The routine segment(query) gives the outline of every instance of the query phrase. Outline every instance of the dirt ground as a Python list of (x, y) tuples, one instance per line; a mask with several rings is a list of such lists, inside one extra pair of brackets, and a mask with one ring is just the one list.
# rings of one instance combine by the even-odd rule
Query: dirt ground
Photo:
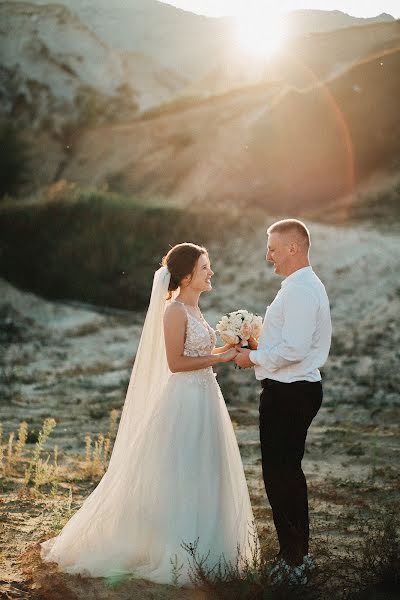
[[(27, 421), (30, 433), (26, 453), (45, 418), (53, 417), (57, 423), (45, 448), (59, 447), (59, 487), (52, 495), (46, 485), (37, 493), (25, 489), (21, 473), (3, 470), (0, 482), (0, 598), (64, 599), (203, 598), (202, 592), (139, 581), (111, 581), (62, 575), (54, 566), (44, 565), (39, 561), (38, 543), (57, 531), (93, 488), (99, 478), (86, 476), (84, 471), (85, 435), (95, 436), (108, 430), (110, 410), (122, 407), (144, 315), (96, 308), (75, 303), (50, 302), (15, 288), (2, 279), (0, 285), (0, 339), (1, 343), (0, 392), (0, 421), (3, 426), (4, 466), (7, 462), (7, 442), (10, 431), (17, 432), (20, 421)], [(324, 398), (322, 408), (310, 428), (304, 466), (309, 485), (312, 539), (329, 534), (329, 544), (336, 548), (352, 543), (351, 532), (358, 517), (377, 505), (388, 512), (399, 510), (400, 406), (399, 340), (400, 290), (399, 236), (392, 232), (381, 233), (365, 227), (343, 228), (312, 223), (312, 265), (326, 286), (331, 303), (334, 335), (330, 357), (323, 370)], [(250, 239), (232, 241), (229, 247), (221, 248), (216, 244), (210, 251), (214, 271), (213, 292), (200, 301), (206, 317), (214, 327), (221, 314), (243, 306), (262, 315), (279, 288), (280, 280), (265, 262), (265, 235), (261, 226)], [(258, 529), (263, 540), (273, 532), (271, 512), (263, 486), (258, 435), (258, 385), (251, 370), (236, 370), (230, 365), (218, 367), (218, 376), (230, 413), (242, 456)], [(72, 503), (67, 499), (71, 487)]]

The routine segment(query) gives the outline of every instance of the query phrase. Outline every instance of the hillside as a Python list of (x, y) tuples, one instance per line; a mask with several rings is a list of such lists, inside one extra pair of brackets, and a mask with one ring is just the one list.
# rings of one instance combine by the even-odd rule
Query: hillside
[[(111, 3), (107, 0), (60, 0), (59, 3), (67, 7), (76, 14), (83, 23), (113, 48), (118, 50), (139, 52), (154, 59), (165, 67), (175, 70), (188, 79), (196, 79), (204, 75), (214, 61), (222, 58), (231, 47), (234, 36), (234, 24), (231, 18), (211, 18), (191, 13), (156, 0), (115, 0)], [(346, 27), (366, 25), (375, 22), (386, 22), (394, 19), (389, 15), (383, 14), (373, 18), (365, 19), (354, 17), (340, 11), (305, 10), (290, 12), (287, 17), (287, 25), (290, 37), (315, 32), (324, 32)], [(47, 0), (31, 0), (36, 4), (47, 4)]]
[(363, 18), (353, 16), (338, 10), (327, 10), (306, 9), (302, 10), (295, 10), (290, 12), (287, 17), (288, 31), (293, 35), (302, 35), (306, 33), (326, 32), (341, 29), (357, 26), (358, 27), (383, 22), (390, 22), (394, 20), (393, 16), (383, 13), (375, 17)]
[(143, 197), (169, 198), (185, 205), (194, 202), (206, 203), (223, 202), (236, 205), (274, 207), (278, 199), (282, 211), (318, 206), (355, 190), (358, 185), (378, 169), (390, 171), (396, 170), (400, 156), (398, 111), (400, 54), (397, 50), (363, 62), (327, 83), (302, 92), (279, 85), (266, 84), (252, 87), (176, 109), (156, 112), (153, 116), (122, 125), (91, 129), (73, 138), (71, 156), (59, 176), (82, 185), (106, 185), (117, 192), (139, 194)]
[(98, 107), (98, 113), (104, 112), (104, 118), (109, 120), (116, 114), (123, 112), (127, 115), (137, 110), (135, 89), (126, 83), (123, 62), (105, 43), (89, 30), (71, 13), (64, 7), (57, 5), (41, 7), (26, 3), (0, 3), (0, 18), (2, 25), (0, 37), (2, 80), (1, 94), (2, 116), (9, 116), (28, 127), (42, 128), (50, 123), (57, 129), (70, 122), (86, 121), (90, 116), (90, 111)]
[(319, 82), (332, 79), (359, 63), (392, 49), (400, 48), (400, 21), (393, 21), (388, 23), (378, 22), (361, 26), (354, 26), (326, 32), (319, 32), (288, 39), (280, 52), (269, 62), (267, 76), (273, 79), (281, 80), (297, 88), (306, 88), (314, 85)]
[[(164, 67), (178, 73), (183, 78), (194, 79), (203, 74), (215, 56), (219, 56), (225, 47), (231, 31), (221, 20), (202, 17), (154, 0), (118, 0), (111, 2), (107, 0), (62, 0), (58, 3), (63, 5), (71, 11), (90, 29), (116, 51), (142, 53)], [(32, 0), (35, 5), (48, 5), (47, 0)]]
[(2, 25), (0, 32), (1, 70), (0, 98), (1, 102), (0, 116), (10, 118), (21, 126), (36, 129), (45, 129), (60, 132), (64, 127), (73, 125), (77, 126), (131, 118), (136, 112), (169, 100), (188, 84), (186, 79), (173, 70), (161, 66), (155, 59), (136, 52), (120, 52), (112, 48), (100, 37), (94, 33), (64, 6), (53, 4), (43, 6), (22, 2), (0, 2), (0, 18)]
[(254, 200), (260, 203), (278, 196), (283, 209), (320, 204), (355, 191), (358, 184), (378, 169), (393, 171), (398, 169), (400, 157), (400, 123), (398, 109), (398, 99), (400, 92), (400, 79), (397, 75), (400, 68), (400, 50), (394, 50), (358, 64), (325, 85), (318, 86), (305, 93), (289, 90), (274, 107), (270, 114), (264, 114), (253, 127), (252, 141), (249, 151), (252, 173), (258, 177), (257, 191), (253, 195)]
[(343, 28), (331, 31), (319, 32), (286, 37), (282, 46), (272, 55), (264, 59), (246, 56), (237, 49), (222, 60), (215, 60), (214, 65), (204, 77), (194, 82), (182, 91), (185, 95), (200, 96), (211, 90), (215, 93), (224, 93), (236, 88), (267, 81), (278, 82), (300, 89), (306, 89), (336, 77), (358, 63), (388, 50), (400, 48), (400, 21), (370, 23), (368, 19), (368, 25)]
[[(399, 88), (400, 21), (377, 22), (291, 38), (269, 63), (248, 61), (237, 52), (225, 52), (223, 60), (215, 48), (212, 61), (202, 51), (203, 43), (215, 39), (209, 27), (221, 27), (222, 20), (203, 18), (157, 2), (124, 4), (124, 11), (133, 11), (139, 20), (131, 22), (132, 32), (141, 25), (142, 35), (159, 36), (158, 54), (163, 54), (173, 26), (185, 32), (179, 43), (185, 44), (186, 34), (191, 31), (193, 36), (184, 58), (194, 66), (188, 79), (177, 52), (173, 70), (161, 65), (161, 56), (112, 47), (83, 23), (83, 9), (89, 11), (92, 0), (83, 3), (79, 12), (75, 1), (69, 0), (72, 12), (64, 6), (13, 2), (0, 2), (2, 65), (1, 103), (3, 115), (25, 128), (23, 133), (32, 146), (32, 178), (24, 192), (30, 192), (61, 179), (83, 186), (102, 186), (114, 191), (186, 204), (196, 202), (222, 201), (236, 204), (270, 206), (278, 198), (284, 210), (318, 206), (355, 191), (359, 184), (380, 168), (391, 173), (399, 164), (397, 100)], [(102, 24), (111, 7), (101, 4), (93, 14)], [(207, 69), (202, 73), (191, 53), (198, 52)], [(117, 4), (113, 19), (122, 17)], [(319, 15), (328, 22), (335, 14)], [(227, 38), (216, 37), (223, 48)], [(191, 23), (204, 29), (191, 30)], [(122, 19), (121, 41), (126, 21)]]
[[(137, 59), (133, 61), (134, 81), (128, 75), (127, 82), (135, 88), (139, 107), (145, 108), (167, 100), (179, 93), (187, 95), (198, 94), (205, 95), (224, 92), (235, 87), (259, 82), (266, 77), (270, 79), (270, 62), (269, 57), (262, 61), (244, 54), (238, 43), (234, 20), (230, 18), (210, 18), (194, 14), (155, 0), (118, 0), (111, 3), (106, 0), (62, 0), (59, 4), (67, 8), (82, 24), (113, 50), (116, 55), (133, 53)], [(289, 40), (311, 33), (332, 31), (340, 28), (364, 26), (373, 23), (387, 24), (394, 18), (384, 14), (370, 19), (360, 19), (338, 11), (324, 11), (307, 10), (290, 12), (287, 16), (286, 25)], [(74, 40), (74, 30), (69, 31), (67, 22), (63, 35), (70, 38), (78, 48), (80, 40)], [(46, 0), (32, 0), (32, 5), (49, 5)], [(3, 4), (16, 7), (18, 0)], [(140, 98), (143, 85), (145, 100)], [(278, 70), (283, 68), (278, 64)]]

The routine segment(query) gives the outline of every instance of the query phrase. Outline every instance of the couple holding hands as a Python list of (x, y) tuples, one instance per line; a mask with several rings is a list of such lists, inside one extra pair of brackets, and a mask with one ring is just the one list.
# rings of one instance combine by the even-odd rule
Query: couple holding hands
[(273, 262), (276, 274), (284, 277), (279, 292), (267, 309), (258, 339), (250, 336), (248, 348), (230, 344), (216, 348), (216, 333), (204, 318), (198, 305), (201, 293), (211, 290), (212, 271), (207, 249), (187, 242), (174, 246), (163, 259), (163, 266), (155, 273), (150, 301), (125, 400), (117, 435), (107, 471), (95, 489), (57, 536), (40, 544), (42, 560), (57, 562), (62, 571), (97, 577), (131, 575), (161, 583), (170, 583), (172, 566), (179, 575), (179, 585), (191, 585), (188, 555), (182, 544), (196, 543), (197, 552), (210, 568), (221, 560), (244, 567), (259, 553), (259, 543), (242, 462), (229, 414), (213, 370), (215, 364), (234, 361), (241, 368), (253, 367), (256, 379), (262, 383), (259, 410), (262, 468), (266, 493), (271, 506), (280, 549), (271, 573), (271, 580), (278, 582), (281, 578), (294, 583), (305, 583), (313, 562), (308, 550), (309, 530), (307, 486), (301, 466), (308, 428), (320, 408), (323, 394), (319, 369), (327, 360), (331, 338), (331, 325), (329, 301), (324, 286), (311, 267), (309, 260), (310, 234), (304, 223), (295, 219), (286, 219), (269, 226), (266, 260)]

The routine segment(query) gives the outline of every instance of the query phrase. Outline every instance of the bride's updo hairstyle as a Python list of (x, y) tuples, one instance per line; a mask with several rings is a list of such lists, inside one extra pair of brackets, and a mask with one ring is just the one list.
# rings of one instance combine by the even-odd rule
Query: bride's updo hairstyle
[(199, 257), (203, 254), (208, 255), (207, 249), (192, 243), (182, 243), (174, 246), (162, 259), (162, 265), (167, 267), (171, 275), (170, 284), (169, 284), (167, 300), (172, 299), (172, 292), (178, 289), (180, 286), (182, 279), (188, 275), (192, 275)]

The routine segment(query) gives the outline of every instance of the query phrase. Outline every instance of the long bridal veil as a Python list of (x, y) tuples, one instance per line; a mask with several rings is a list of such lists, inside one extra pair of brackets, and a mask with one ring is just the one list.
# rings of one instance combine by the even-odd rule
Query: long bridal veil
[(135, 445), (137, 441), (143, 434), (148, 422), (158, 405), (158, 401), (170, 375), (166, 357), (163, 324), (163, 319), (166, 301), (166, 297), (170, 280), (170, 273), (165, 265), (155, 272), (150, 301), (127, 391), (117, 435), (115, 442), (108, 469), (118, 468), (119, 463), (129, 461), (129, 454), (135, 451)]
[[(81, 507), (70, 520), (59, 535), (42, 543), (41, 555), (44, 560), (55, 561), (66, 571), (72, 573), (87, 573), (91, 575), (100, 575), (117, 572), (120, 564), (119, 558), (125, 554), (126, 522), (117, 516), (125, 513), (124, 509), (139, 490), (138, 486), (142, 478), (142, 469), (153, 469), (157, 473), (157, 465), (145, 465), (139, 449), (148, 429), (149, 424), (158, 406), (161, 395), (170, 374), (166, 357), (163, 327), (163, 320), (170, 277), (167, 267), (163, 266), (155, 272), (150, 301), (126, 395), (117, 435), (107, 471), (94, 491), (90, 494)], [(140, 540), (127, 540), (126, 543), (133, 545)], [(115, 558), (115, 564), (109, 560), (110, 555)]]

